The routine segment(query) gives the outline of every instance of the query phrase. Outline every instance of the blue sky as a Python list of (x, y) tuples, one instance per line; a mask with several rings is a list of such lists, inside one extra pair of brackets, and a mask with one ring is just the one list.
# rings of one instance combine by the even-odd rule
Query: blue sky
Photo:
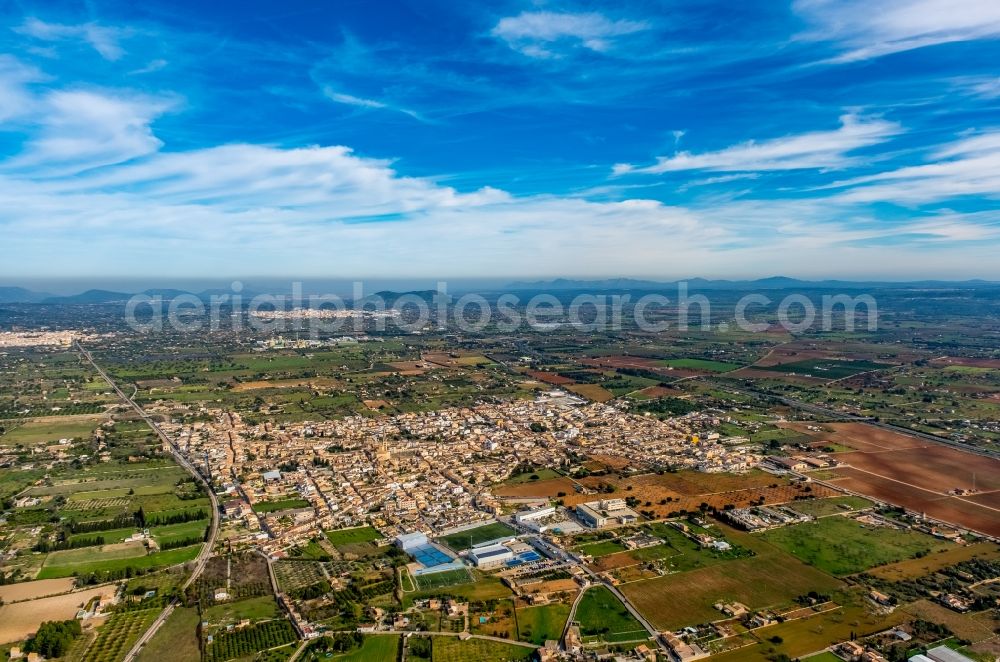
[(7, 1), (0, 8), (0, 233), (4, 248), (0, 271), (4, 282), (40, 278), (149, 277), (546, 277), (550, 276), (749, 277), (773, 275), (902, 278), (1000, 278), (1000, 4), (976, 0), (556, 3), (537, 2), (72, 2)]

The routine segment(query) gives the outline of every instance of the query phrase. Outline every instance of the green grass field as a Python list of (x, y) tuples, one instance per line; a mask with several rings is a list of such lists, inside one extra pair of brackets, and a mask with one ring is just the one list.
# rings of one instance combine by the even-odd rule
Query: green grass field
[(517, 619), (520, 639), (537, 645), (543, 645), (546, 640), (559, 640), (570, 611), (570, 606), (566, 604), (552, 604), (548, 605), (524, 608), (517, 611)]
[(543, 480), (558, 478), (561, 474), (550, 468), (540, 468), (530, 472), (514, 474), (502, 483), (504, 485), (516, 485)]
[(867, 509), (875, 505), (870, 501), (864, 498), (851, 495), (840, 496), (820, 499), (800, 501), (790, 505), (796, 511), (816, 517), (821, 517), (857, 510)]
[(466, 601), (485, 601), (510, 597), (512, 592), (500, 579), (472, 571), (475, 581), (471, 583), (460, 584), (437, 589), (425, 590), (403, 594), (403, 607), (406, 608), (412, 605), (413, 600), (423, 598), (444, 595), (450, 595)]
[(336, 655), (329, 659), (339, 662), (395, 662), (397, 659), (400, 637), (389, 635), (366, 636), (360, 648), (344, 655)]
[(948, 548), (950, 544), (915, 531), (893, 529), (863, 525), (856, 521), (845, 517), (829, 517), (817, 521), (771, 530), (762, 534), (765, 539), (805, 562), (835, 576), (844, 576), (864, 571), (874, 567), (911, 558), (918, 554)]
[(461, 551), (486, 542), (515, 535), (515, 531), (505, 524), (499, 522), (495, 522), (490, 524), (442, 537), (440, 541), (455, 551)]
[(416, 583), (419, 590), (430, 590), (470, 583), (473, 581), (469, 571), (465, 569), (458, 569), (422, 575), (413, 578)]
[(617, 641), (643, 640), (649, 637), (648, 633), (617, 598), (604, 585), (589, 588), (577, 607), (576, 620), (580, 624), (581, 634), (585, 639), (590, 637), (594, 640)]
[[(180, 564), (195, 559), (203, 546), (199, 544), (132, 558), (104, 559), (94, 561), (81, 561), (67, 565), (48, 565), (48, 557), (45, 565), (38, 574), (37, 579), (44, 579), (57, 578), (103, 571), (124, 569), (129, 567), (147, 569)], [(89, 550), (93, 559), (94, 550)], [(88, 551), (86, 550), (66, 550), (70, 551)], [(56, 552), (52, 554), (60, 554), (63, 552)]]
[(224, 602), (211, 606), (203, 611), (202, 618), (212, 624), (219, 624), (234, 623), (244, 618), (252, 621), (273, 619), (279, 617), (279, 607), (272, 595), (267, 595), (231, 602)]
[(113, 561), (147, 556), (146, 546), (140, 542), (133, 542), (114, 545), (104, 545), (97, 549), (90, 547), (50, 552), (44, 562), (44, 567), (73, 566), (92, 563), (97, 556), (104, 561)]
[(718, 361), (692, 358), (663, 360), (663, 364), (675, 368), (697, 370), (720, 373), (727, 372), (740, 368), (740, 365)]
[(304, 508), (310, 507), (310, 503), (304, 499), (296, 498), (291, 498), (273, 501), (264, 501), (253, 504), (253, 508), (254, 512), (263, 514), (285, 510)]
[(160, 662), (164, 660), (175, 660), (179, 662), (198, 662), (200, 658), (200, 653), (197, 629), (199, 622), (199, 615), (195, 608), (182, 608), (174, 610), (154, 636), (142, 649), (137, 657), (138, 662)]
[(798, 361), (771, 366), (758, 366), (753, 369), (784, 373), (795, 373), (799, 375), (809, 375), (816, 378), (829, 380), (842, 379), (857, 374), (874, 370), (893, 367), (889, 364), (858, 360), (807, 359), (809, 360)]
[[(810, 591), (831, 592), (842, 584), (828, 574), (801, 562), (760, 537), (717, 525), (728, 541), (754, 552), (753, 557), (728, 560), (715, 560), (709, 565), (696, 567), (657, 578), (628, 583), (620, 588), (653, 625), (661, 629), (674, 629), (720, 619), (722, 615), (712, 607), (718, 601), (739, 601), (754, 609), (790, 603), (793, 599)], [(683, 570), (686, 564), (679, 564), (678, 569)]]
[(18, 444), (29, 445), (58, 442), (61, 438), (70, 438), (78, 441), (90, 439), (94, 431), (105, 418), (99, 415), (90, 417), (84, 420), (62, 421), (43, 420), (37, 421), (29, 421), (0, 436), (0, 445), (14, 446)]
[(150, 528), (150, 533), (156, 540), (160, 544), (196, 537), (200, 537), (204, 538), (206, 529), (209, 525), (209, 520), (198, 520), (170, 525), (157, 526)]
[(383, 537), (377, 530), (369, 526), (343, 529), (332, 531), (326, 531), (326, 536), (331, 543), (336, 546), (339, 545), (363, 543), (376, 541)]

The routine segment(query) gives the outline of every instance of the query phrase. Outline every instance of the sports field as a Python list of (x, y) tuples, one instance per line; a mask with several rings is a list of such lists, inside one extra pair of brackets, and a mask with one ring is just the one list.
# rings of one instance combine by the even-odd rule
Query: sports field
[(445, 545), (456, 551), (461, 551), (483, 543), (515, 535), (515, 531), (505, 524), (499, 522), (495, 522), (487, 525), (451, 534), (440, 539)]
[(467, 569), (457, 569), (422, 575), (414, 577), (418, 590), (430, 590), (470, 583), (473, 579)]

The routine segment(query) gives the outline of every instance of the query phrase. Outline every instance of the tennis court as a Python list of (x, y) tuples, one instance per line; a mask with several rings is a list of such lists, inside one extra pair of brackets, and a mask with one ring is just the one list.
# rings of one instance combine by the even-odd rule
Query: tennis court
[(431, 545), (422, 545), (406, 550), (415, 560), (419, 564), (427, 568), (450, 563), (452, 558), (439, 549)]

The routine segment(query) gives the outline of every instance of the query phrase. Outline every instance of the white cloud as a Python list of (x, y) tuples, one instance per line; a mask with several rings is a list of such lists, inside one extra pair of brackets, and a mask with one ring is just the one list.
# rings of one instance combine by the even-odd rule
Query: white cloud
[(331, 100), (338, 103), (366, 108), (384, 108), (388, 105), (384, 103), (376, 100), (364, 98), (338, 92), (328, 87), (324, 89), (324, 95)]
[(420, 121), (426, 121), (425, 118), (418, 113), (408, 109), (396, 107), (384, 102), (373, 99), (356, 96), (341, 92), (329, 86), (323, 86), (323, 93), (325, 97), (337, 103), (364, 109), (376, 110), (383, 109), (401, 113), (409, 116)]
[(1000, 3), (990, 0), (884, 0), (874, 3), (868, 0), (795, 0), (793, 10), (810, 24), (811, 29), (802, 37), (809, 40), (838, 42), (844, 52), (830, 61), (835, 62), (857, 61), (938, 44), (1000, 37)]
[(30, 18), (14, 30), (20, 33), (44, 41), (80, 40), (86, 42), (106, 60), (114, 61), (120, 59), (125, 53), (119, 42), (124, 33), (121, 29), (99, 25), (93, 22), (75, 25), (48, 23), (36, 18)]
[[(995, 243), (997, 215), (923, 215), (910, 224), (881, 225), (853, 203), (838, 196), (812, 200), (726, 201), (690, 208), (641, 199), (604, 201), (549, 195), (517, 196), (489, 187), (463, 192), (426, 177), (403, 177), (389, 161), (362, 157), (343, 145), (288, 148), (275, 145), (236, 144), (169, 152), (152, 129), (156, 118), (177, 104), (173, 99), (91, 89), (51, 91), (28, 97), (35, 116), (24, 153), (0, 163), (0, 232), (6, 249), (0, 275), (204, 276), (226, 274), (356, 277), (582, 275), (659, 275), (755, 273), (766, 263), (778, 263), (789, 273), (830, 275), (838, 269), (829, 259), (832, 246), (843, 258), (874, 265), (885, 274), (915, 263), (913, 245), (935, 242), (935, 266), (963, 265)], [(741, 164), (801, 161), (826, 153), (837, 154), (879, 132), (879, 120), (845, 119), (847, 138), (809, 141), (812, 147), (768, 149), (735, 159)], [(994, 137), (977, 136), (939, 150), (940, 159), (960, 159), (995, 150)], [(969, 242), (973, 248), (952, 252), (949, 242)], [(705, 169), (725, 169), (714, 155)], [(880, 132), (897, 130), (886, 122)], [(861, 245), (876, 239), (884, 245)]]
[(1000, 97), (1000, 77), (997, 77), (978, 81), (970, 86), (971, 91), (976, 95), (985, 98), (995, 98)]
[(931, 162), (837, 182), (829, 187), (846, 189), (839, 197), (844, 200), (854, 202), (886, 201), (901, 204), (918, 204), (965, 196), (979, 196), (1000, 200), (1000, 130), (979, 135), (967, 137), (938, 149), (930, 156)]
[(26, 144), (23, 152), (0, 167), (4, 170), (31, 168), (51, 174), (64, 175), (102, 166), (123, 162), (153, 153), (163, 144), (153, 133), (150, 125), (153, 120), (174, 106), (177, 101), (167, 98), (157, 98), (132, 94), (110, 94), (87, 90), (57, 90), (37, 99), (38, 112), (36, 133)]
[(6, 121), (25, 116), (31, 111), (34, 105), (34, 99), (27, 88), (27, 84), (44, 80), (44, 75), (36, 69), (22, 63), (14, 57), (7, 55), (0, 55), (0, 122)]
[(619, 175), (634, 173), (655, 174), (676, 171), (700, 170), (730, 172), (741, 172), (807, 169), (829, 169), (842, 168), (852, 162), (851, 151), (883, 142), (903, 131), (898, 124), (883, 119), (861, 117), (852, 113), (840, 117), (841, 125), (837, 130), (811, 132), (763, 141), (749, 141), (717, 151), (702, 153), (680, 152), (672, 156), (660, 156), (654, 165), (639, 167), (629, 164), (616, 164), (612, 173)]
[(550, 46), (564, 41), (598, 52), (605, 52), (613, 45), (615, 38), (646, 30), (649, 26), (645, 22), (621, 19), (613, 20), (598, 13), (561, 13), (541, 11), (537, 12), (524, 12), (518, 15), (501, 19), (492, 30), (492, 35), (506, 42), (511, 48), (531, 57), (543, 58), (557, 55)]

